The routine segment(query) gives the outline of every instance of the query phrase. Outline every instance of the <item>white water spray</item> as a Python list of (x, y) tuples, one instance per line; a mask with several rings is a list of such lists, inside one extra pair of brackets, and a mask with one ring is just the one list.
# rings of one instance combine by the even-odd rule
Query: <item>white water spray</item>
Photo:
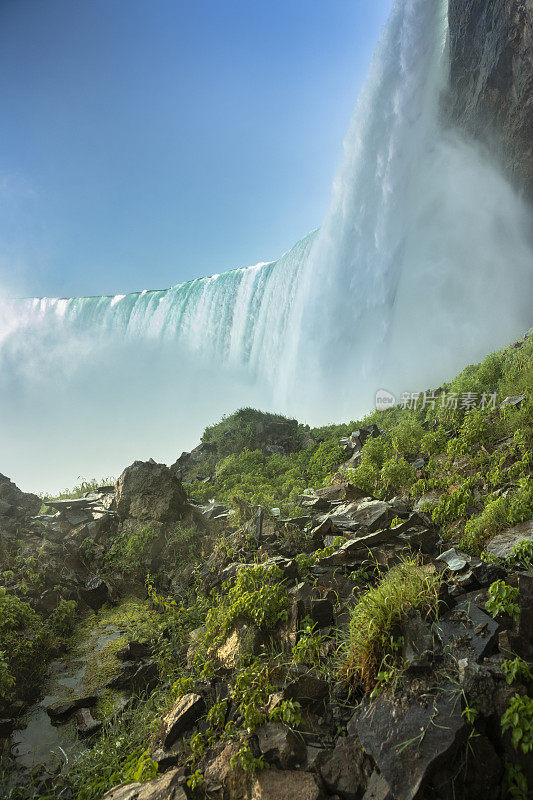
[(335, 182), (330, 208), (321, 229), (308, 235), (279, 260), (200, 279), (168, 289), (107, 297), (23, 300), (6, 304), (0, 327), (0, 441), (3, 470), (30, 488), (45, 488), (98, 472), (114, 473), (136, 456), (173, 461), (182, 446), (192, 446), (206, 424), (244, 404), (283, 410), (304, 420), (320, 422), (355, 417), (370, 409), (377, 388), (414, 391), (438, 383), (465, 365), (523, 332), (531, 324), (532, 280), (531, 212), (479, 148), (442, 123), (439, 110), (448, 79), (447, 0), (400, 0), (394, 7), (378, 46), (345, 143), (344, 161)]

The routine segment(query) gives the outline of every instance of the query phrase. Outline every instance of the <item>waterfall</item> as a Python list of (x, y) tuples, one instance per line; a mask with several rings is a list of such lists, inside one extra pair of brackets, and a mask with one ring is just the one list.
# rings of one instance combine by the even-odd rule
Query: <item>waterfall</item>
[(90, 433), (65, 442), (64, 429), (78, 409), (88, 430), (97, 422), (116, 455), (108, 460), (110, 472), (132, 455), (174, 460), (180, 446), (191, 446), (204, 424), (245, 403), (282, 410), (313, 423), (355, 417), (371, 409), (375, 390), (415, 391), (452, 376), (461, 367), (522, 333), (531, 324), (532, 290), (531, 211), (515, 193), (491, 158), (443, 119), (442, 102), (448, 83), (447, 0), (399, 0), (393, 7), (356, 106), (327, 215), (320, 229), (309, 234), (278, 260), (201, 278), (163, 290), (148, 290), (114, 297), (46, 298), (4, 302), (0, 308), (1, 447), (21, 472), (36, 477), (26, 466), (27, 459), (12, 454), (18, 443), (13, 431), (32, 426), (31, 415), (46, 421), (45, 431), (34, 430), (30, 453), (53, 446), (86, 475), (96, 461), (87, 456)]

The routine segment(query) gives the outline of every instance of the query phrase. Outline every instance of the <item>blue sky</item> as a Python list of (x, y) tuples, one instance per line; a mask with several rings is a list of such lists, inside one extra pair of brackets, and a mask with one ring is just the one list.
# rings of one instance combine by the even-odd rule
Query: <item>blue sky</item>
[(28, 295), (114, 294), (145, 288), (161, 288), (202, 275), (277, 257), (322, 220), (329, 198), (332, 178), (340, 158), (343, 139), (380, 30), (392, 5), (389, 0), (52, 0), (0, 0), (0, 291)]

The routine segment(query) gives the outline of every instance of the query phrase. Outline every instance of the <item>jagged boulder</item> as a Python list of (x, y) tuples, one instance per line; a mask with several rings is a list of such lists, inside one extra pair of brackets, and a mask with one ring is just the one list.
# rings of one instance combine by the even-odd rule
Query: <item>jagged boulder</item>
[(200, 695), (193, 693), (189, 693), (180, 698), (175, 704), (163, 721), (164, 733), (164, 744), (165, 748), (170, 747), (182, 733), (192, 727), (198, 718), (205, 710), (205, 703), (203, 699)]
[(36, 515), (39, 511), (43, 501), (37, 495), (30, 493), (26, 493), (21, 490), (6, 476), (0, 474), (0, 517), (5, 517), (18, 520), (30, 517)]
[(151, 459), (145, 462), (137, 461), (125, 469), (117, 481), (115, 488), (115, 510), (121, 519), (132, 518), (139, 520), (151, 520), (167, 523), (175, 522), (183, 516), (187, 508), (187, 501), (186, 494), (179, 479), (174, 475), (166, 465), (157, 463)]
[(373, 762), (365, 752), (357, 737), (352, 735), (338, 739), (334, 749), (322, 752), (317, 761), (317, 767), (320, 775), (326, 787), (329, 791), (338, 795), (343, 800), (359, 800), (367, 785), (373, 770)]
[(450, 687), (450, 691), (436, 692), (433, 697), (415, 698), (399, 701), (393, 698), (383, 696), (374, 701), (365, 698), (357, 715), (356, 725), (359, 738), (366, 752), (372, 756), (389, 786), (395, 800), (413, 800), (431, 770), (437, 766), (459, 746), (466, 728), (458, 692)]

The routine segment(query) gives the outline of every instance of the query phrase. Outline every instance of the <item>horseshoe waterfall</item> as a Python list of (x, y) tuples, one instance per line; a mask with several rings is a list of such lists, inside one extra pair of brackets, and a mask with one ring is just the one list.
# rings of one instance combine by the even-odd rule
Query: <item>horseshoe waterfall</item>
[[(199, 438), (200, 425), (246, 404), (282, 411), (309, 423), (356, 418), (372, 409), (374, 393), (381, 387), (395, 393), (433, 388), (466, 364), (526, 331), (531, 324), (532, 280), (531, 208), (489, 149), (468, 136), (449, 113), (450, 55), (448, 4), (447, 0), (401, 0), (395, 4), (378, 44), (344, 144), (344, 156), (334, 184), (330, 206), (323, 224), (277, 260), (234, 269), (169, 288), (116, 296), (3, 300), (0, 310), (0, 411), (3, 420), (0, 444), (7, 474), (42, 478), (42, 463), (46, 463), (51, 487), (68, 480), (67, 467), (76, 454), (87, 475), (101, 468), (101, 439), (111, 442), (110, 474), (134, 456), (170, 461)], [(43, 455), (33, 474), (28, 453), (20, 449), (21, 438)], [(185, 440), (181, 420), (188, 419)]]

